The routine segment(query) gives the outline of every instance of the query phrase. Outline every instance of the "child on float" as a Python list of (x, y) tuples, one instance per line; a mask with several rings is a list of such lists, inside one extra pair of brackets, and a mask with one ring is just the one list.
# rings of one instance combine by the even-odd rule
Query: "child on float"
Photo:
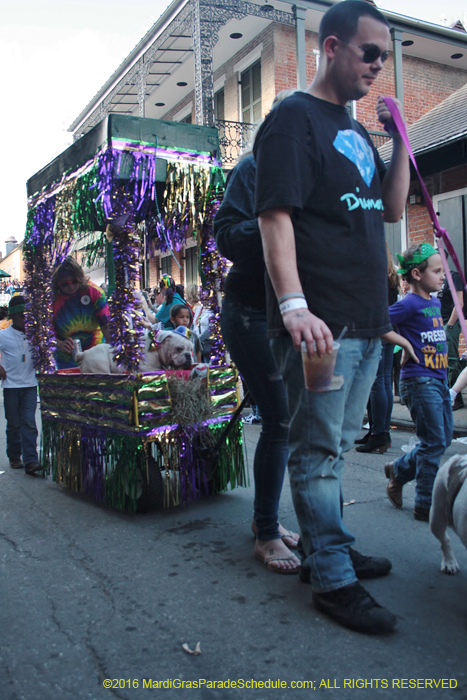
[(1, 356), (0, 377), (2, 379), (6, 425), (7, 455), (12, 469), (25, 469), (26, 474), (34, 476), (41, 470), (37, 452), (37, 429), (35, 416), (37, 404), (37, 388), (38, 384), (28, 341), (25, 335), (25, 299), (21, 294), (11, 297), (8, 309), (9, 318), (13, 321), (11, 325), (0, 333), (0, 352)]
[(387, 491), (389, 499), (395, 507), (401, 508), (403, 504), (402, 494), (403, 486), (409, 481), (416, 479), (415, 505), (413, 515), (416, 520), (428, 521), (434, 480), (439, 467), (441, 457), (452, 441), (453, 422), (450, 395), (447, 380), (448, 358), (446, 336), (443, 326), (440, 301), (430, 295), (441, 289), (445, 277), (440, 254), (428, 243), (410, 247), (403, 255), (397, 256), (401, 265), (399, 272), (409, 282), (411, 293), (389, 308), (390, 319), (400, 334), (410, 341), (419, 362), (409, 359), (401, 369), (400, 394), (410, 411), (420, 443), (411, 451), (385, 466), (385, 474), (388, 479)]
[(186, 302), (184, 298), (184, 287), (181, 285), (176, 285), (174, 279), (167, 275), (164, 275), (160, 281), (160, 288), (163, 292), (164, 296), (164, 301), (159, 308), (156, 314), (156, 320), (162, 323), (162, 330), (172, 330), (172, 325), (170, 315), (171, 307), (175, 305), (186, 305)]
[(194, 348), (194, 352), (197, 362), (201, 363), (201, 350), (199, 336), (194, 332), (189, 330), (193, 322), (193, 314), (190, 307), (180, 304), (176, 304), (170, 308), (170, 321), (174, 330), (183, 326), (186, 330), (183, 334), (192, 341)]

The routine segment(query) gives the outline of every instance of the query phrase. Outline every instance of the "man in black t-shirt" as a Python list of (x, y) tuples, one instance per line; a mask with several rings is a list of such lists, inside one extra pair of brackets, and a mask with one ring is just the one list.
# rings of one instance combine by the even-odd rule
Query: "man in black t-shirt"
[[(254, 143), (257, 168), (255, 211), (258, 215), (268, 273), (268, 321), (274, 354), (286, 382), (291, 419), (289, 438), (289, 469), (294, 504), (301, 531), (303, 577), (311, 580), (315, 605), (342, 625), (366, 633), (381, 633), (394, 630), (396, 616), (377, 604), (356, 579), (387, 574), (392, 564), (385, 558), (365, 557), (352, 548), (355, 540), (342, 522), (342, 476), (345, 452), (353, 447), (380, 358), (380, 337), (390, 330), (387, 308), (386, 260), (383, 221), (399, 221), (408, 195), (409, 173), (407, 153), (399, 136), (395, 134), (392, 159), (387, 171), (364, 128), (347, 114), (346, 102), (364, 97), (382, 68), (391, 40), (387, 21), (374, 6), (361, 0), (347, 0), (332, 7), (322, 19), (319, 36), (320, 64), (316, 77), (306, 92), (293, 94), (267, 116)], [(319, 357), (332, 350), (333, 339), (347, 329), (338, 354), (332, 390), (316, 393), (305, 390), (300, 349), (303, 340), (311, 356), (315, 340)], [(392, 124), (392, 119), (383, 99), (378, 99), (376, 109), (380, 122)]]
[[(441, 312), (445, 329), (448, 346), (448, 383), (451, 388), (457, 379), (462, 369), (459, 358), (459, 341), (461, 330), (457, 312), (447, 280), (445, 279), (443, 287), (438, 294), (441, 304)], [(451, 274), (461, 307), (464, 307), (464, 288), (461, 277), (457, 271), (451, 269)], [(454, 411), (464, 406), (464, 402), (460, 391), (453, 406)]]

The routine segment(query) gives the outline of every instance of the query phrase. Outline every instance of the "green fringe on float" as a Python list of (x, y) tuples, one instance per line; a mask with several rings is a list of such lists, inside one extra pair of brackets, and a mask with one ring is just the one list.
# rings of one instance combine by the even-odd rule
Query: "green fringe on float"
[(101, 503), (120, 510), (132, 513), (171, 507), (187, 503), (204, 495), (213, 494), (249, 484), (243, 453), (243, 433), (241, 421), (236, 421), (220, 447), (217, 443), (226, 427), (225, 423), (211, 425), (202, 431), (186, 432), (180, 428), (162, 432), (148, 440), (119, 434), (89, 426), (78, 426), (51, 420), (43, 420), (41, 461), (45, 470), (52, 474), (54, 481), (72, 491), (88, 494)]

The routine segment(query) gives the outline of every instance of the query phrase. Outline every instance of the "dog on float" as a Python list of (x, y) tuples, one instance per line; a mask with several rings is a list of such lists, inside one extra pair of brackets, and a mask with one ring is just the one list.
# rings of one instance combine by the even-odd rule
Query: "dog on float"
[(447, 527), (451, 526), (467, 549), (467, 456), (455, 455), (444, 464), (438, 471), (434, 484), (429, 523), (432, 533), (441, 543), (442, 556), (441, 571), (447, 574), (456, 574), (460, 569), (452, 549), (449, 537), (446, 532)]
[[(148, 334), (145, 339), (145, 351), (144, 360), (139, 364), (138, 372), (152, 372), (163, 369), (189, 369), (195, 362), (192, 341), (179, 332), (166, 330), (154, 334)], [(100, 344), (81, 352), (76, 352), (74, 356), (75, 360), (80, 366), (81, 373), (92, 373), (102, 374), (125, 373), (125, 369), (115, 363), (113, 356), (113, 347), (108, 344)]]

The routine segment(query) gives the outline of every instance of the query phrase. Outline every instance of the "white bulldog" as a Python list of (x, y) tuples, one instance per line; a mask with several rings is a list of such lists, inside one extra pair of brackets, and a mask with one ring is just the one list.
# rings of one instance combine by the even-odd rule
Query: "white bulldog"
[(432, 501), (430, 512), (430, 528), (433, 534), (441, 543), (442, 556), (441, 571), (447, 574), (454, 574), (458, 572), (460, 567), (453, 553), (449, 537), (446, 533), (447, 525), (451, 526), (463, 543), (467, 548), (467, 456), (455, 455), (450, 459), (439, 469), (434, 483)]
[[(151, 372), (163, 369), (188, 369), (195, 361), (193, 354), (193, 344), (191, 340), (178, 333), (171, 331), (160, 331), (156, 337), (156, 349), (150, 350), (153, 340), (148, 334), (145, 340), (145, 358), (138, 368), (138, 372)], [(124, 373), (126, 368), (118, 366), (113, 359), (113, 347), (108, 344), (99, 344), (85, 351), (76, 353), (74, 358), (79, 365), (82, 373), (95, 373), (99, 374)]]

